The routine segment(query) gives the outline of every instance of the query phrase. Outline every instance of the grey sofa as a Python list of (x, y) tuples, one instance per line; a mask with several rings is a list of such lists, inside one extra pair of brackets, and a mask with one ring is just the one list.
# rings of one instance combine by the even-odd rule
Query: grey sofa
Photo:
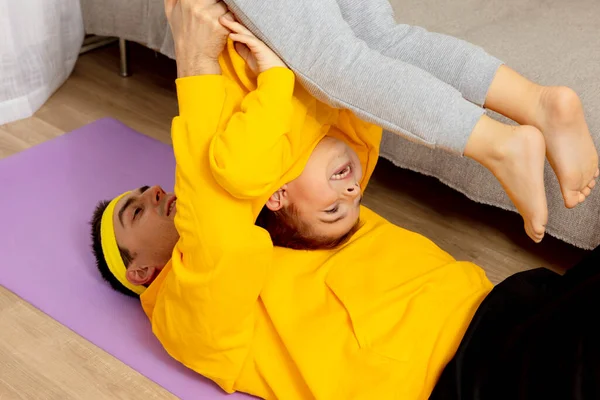
[[(586, 109), (586, 117), (597, 148), (600, 140), (600, 0), (491, 0), (461, 0), (449, 3), (438, 0), (391, 0), (398, 21), (458, 37), (479, 45), (525, 76), (542, 84), (571, 86), (579, 93)], [(514, 211), (512, 204), (494, 177), (480, 165), (468, 159), (420, 146), (386, 132), (381, 147), (381, 155), (398, 166), (434, 177), (475, 201)], [(174, 57), (172, 38), (165, 19), (162, 0), (81, 0), (86, 33), (117, 37), (141, 43), (170, 57)], [(581, 248), (590, 249), (600, 244), (600, 190), (596, 190), (585, 203), (572, 210), (565, 209), (555, 176), (547, 164), (545, 176), (550, 216), (547, 230), (549, 234)], [(509, 123), (505, 118), (492, 114), (496, 118)]]

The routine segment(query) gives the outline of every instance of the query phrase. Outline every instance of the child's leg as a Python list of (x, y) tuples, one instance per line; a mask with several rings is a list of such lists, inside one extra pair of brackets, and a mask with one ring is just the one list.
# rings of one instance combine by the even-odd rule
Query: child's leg
[(421, 27), (397, 23), (394, 16), (394, 11), (388, 0), (337, 0), (344, 19), (350, 25), (357, 37), (366, 42), (368, 46), (385, 56), (408, 63), (426, 71), (460, 91), (464, 98), (478, 105), (483, 106), (488, 89), (502, 61), (488, 54), (480, 47), (463, 40), (447, 35), (428, 31)]
[(391, 5), (387, 0), (337, 0), (344, 18), (358, 37), (366, 42), (373, 49), (388, 57), (406, 62), (425, 70), (441, 80), (457, 88), (466, 99), (497, 112), (521, 124), (534, 126), (541, 130), (546, 140), (548, 158), (559, 180), (565, 204), (569, 208), (574, 207), (588, 196), (595, 183), (594, 178), (598, 176), (598, 155), (586, 124), (581, 103), (577, 95), (570, 89), (558, 87), (544, 87), (534, 84), (506, 66), (479, 47), (450, 36), (429, 32), (422, 28), (396, 23)]
[(382, 55), (358, 39), (350, 27), (343, 19), (336, 0), (224, 0), (241, 21), (283, 59), (295, 73), (300, 82), (317, 98), (335, 107), (350, 109), (362, 119), (373, 123), (413, 141), (462, 155), (467, 141), (475, 125), (484, 112), (482, 108), (465, 100), (459, 91), (423, 70), (411, 65)]
[[(540, 133), (530, 126), (516, 131), (502, 124), (493, 124), (489, 118), (483, 116), (485, 110), (463, 98), (459, 91), (420, 68), (385, 56), (367, 46), (365, 42), (357, 38), (342, 16), (336, 0), (306, 0), (299, 2), (295, 0), (224, 0), (240, 20), (279, 55), (294, 71), (301, 82), (316, 97), (334, 106), (350, 109), (361, 118), (414, 141), (475, 159), (491, 170), (501, 182), (524, 219), (528, 234), (537, 241), (541, 238), (547, 217), (543, 178), (544, 144), (523, 134), (527, 131)], [(488, 150), (496, 145), (507, 152), (501, 155)], [(472, 144), (466, 149), (468, 140)]]

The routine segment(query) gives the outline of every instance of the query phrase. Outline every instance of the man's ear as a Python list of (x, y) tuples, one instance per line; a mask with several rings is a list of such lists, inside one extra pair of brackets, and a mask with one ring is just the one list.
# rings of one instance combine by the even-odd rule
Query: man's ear
[(158, 269), (157, 267), (149, 265), (142, 265), (136, 262), (135, 258), (127, 268), (126, 275), (127, 280), (131, 283), (135, 285), (145, 285), (151, 283), (154, 279), (156, 273)]
[(288, 186), (284, 185), (270, 197), (266, 203), (267, 208), (272, 211), (278, 211), (282, 208), (287, 204), (287, 187)]

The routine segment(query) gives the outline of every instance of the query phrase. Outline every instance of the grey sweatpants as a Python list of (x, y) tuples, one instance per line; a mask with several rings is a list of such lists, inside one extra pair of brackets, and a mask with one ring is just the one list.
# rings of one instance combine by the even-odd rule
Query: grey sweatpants
[(349, 109), (362, 119), (418, 143), (462, 155), (471, 132), (485, 111), (482, 107), (488, 90), (501, 61), (489, 55), (480, 47), (446, 35), (429, 32), (422, 28), (395, 23), (392, 7), (387, 0), (224, 0), (240, 21), (277, 53), (295, 73), (301, 84), (317, 98), (335, 107)]

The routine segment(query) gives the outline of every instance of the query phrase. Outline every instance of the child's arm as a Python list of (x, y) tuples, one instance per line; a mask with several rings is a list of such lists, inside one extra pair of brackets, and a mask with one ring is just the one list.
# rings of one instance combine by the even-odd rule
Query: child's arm
[(279, 181), (293, 159), (291, 137), (294, 102), (293, 96), (295, 76), (277, 55), (242, 25), (237, 22), (221, 18), (221, 23), (233, 32), (230, 37), (235, 43), (236, 58), (232, 54), (232, 61), (242, 63), (254, 73), (258, 74), (257, 87), (244, 98), (240, 108), (231, 118), (225, 129), (215, 135), (211, 144), (210, 153), (211, 170), (218, 183), (234, 196), (240, 198), (255, 198), (270, 194), (278, 188), (273, 186)]
[(213, 175), (217, 182), (231, 194), (239, 198), (256, 198), (277, 189), (272, 186), (279, 181), (286, 167), (286, 161), (292, 158), (292, 145), (289, 135), (291, 131), (293, 108), (292, 98), (294, 83), (294, 76), (290, 69), (279, 67), (270, 69), (259, 74), (257, 89), (249, 93), (242, 102), (241, 109), (232, 116), (226, 128), (214, 136), (210, 149), (210, 164)]
[(160, 288), (151, 318), (153, 331), (168, 353), (186, 366), (211, 379), (228, 392), (234, 391), (234, 384), (247, 358), (254, 331), (254, 313), (271, 259), (272, 245), (267, 232), (255, 226), (251, 202), (234, 198), (214, 181), (207, 158), (212, 137), (227, 123), (227, 111), (233, 107), (231, 98), (237, 97), (228, 90), (227, 78), (219, 75), (207, 75), (177, 79), (177, 85), (180, 113), (172, 122), (172, 138), (176, 162), (175, 192), (178, 198), (175, 222), (180, 238), (172, 254), (172, 269), (166, 276)]

